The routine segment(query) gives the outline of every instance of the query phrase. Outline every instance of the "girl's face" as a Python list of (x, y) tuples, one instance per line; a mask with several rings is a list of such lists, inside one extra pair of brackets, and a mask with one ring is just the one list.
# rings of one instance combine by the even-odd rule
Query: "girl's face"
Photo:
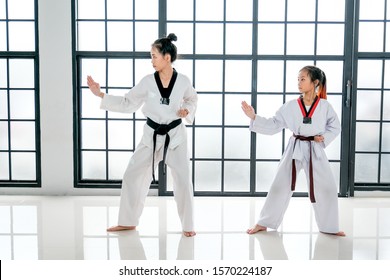
[(306, 70), (304, 70), (299, 72), (298, 81), (298, 88), (301, 94), (302, 93), (311, 93), (315, 91), (316, 84), (314, 83), (318, 82), (317, 80), (313, 82), (312, 83), (311, 78)]
[(164, 55), (161, 53), (160, 53), (158, 49), (154, 48), (152, 48), (150, 54), (151, 52), (151, 62), (153, 66), (154, 69), (159, 72), (165, 68), (170, 65), (170, 55), (168, 54)]

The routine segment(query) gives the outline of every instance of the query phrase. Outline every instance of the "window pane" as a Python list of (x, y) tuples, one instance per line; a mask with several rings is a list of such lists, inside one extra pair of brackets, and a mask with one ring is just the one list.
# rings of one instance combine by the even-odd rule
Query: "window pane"
[(107, 0), (107, 18), (110, 19), (132, 19), (133, 17), (133, 0)]
[(78, 51), (105, 51), (105, 26), (103, 22), (78, 22)]
[(325, 152), (329, 160), (340, 160), (341, 146), (341, 138), (339, 134), (332, 142), (331, 142), (329, 146), (326, 147)]
[(6, 27), (6, 23), (4, 22), (0, 22), (0, 51), (7, 51), (7, 44)]
[[(358, 48), (359, 52), (383, 52), (384, 27), (384, 23), (368, 22), (361, 22), (359, 25), (359, 43)], [(375, 32), (372, 31), (375, 30)]]
[(8, 108), (7, 93), (6, 91), (0, 90), (0, 119), (8, 119)]
[(222, 141), (221, 132), (222, 132), (220, 128), (195, 128), (195, 158), (221, 158), (221, 149), (222, 149), (221, 145)]
[(257, 162), (256, 165), (256, 191), (259, 192), (268, 192), (276, 174), (277, 168), (279, 164), (279, 162)]
[(35, 148), (35, 122), (11, 122), (11, 127), (10, 131), (11, 139), (11, 149), (14, 150), (34, 150)]
[(32, 59), (11, 59), (9, 60), (10, 82), (10, 88), (34, 88), (34, 60)]
[[(314, 65), (313, 61), (287, 61), (286, 64), (286, 78), (285, 76), (286, 82), (285, 80), (286, 86), (286, 91), (289, 92), (294, 92), (298, 93), (298, 87), (297, 80), (299, 72), (304, 66), (309, 65)], [(296, 98), (295, 95), (294, 98)]]
[(156, 22), (136, 22), (135, 25), (135, 35), (134, 35), (137, 39), (135, 42), (135, 50), (137, 51), (141, 51), (150, 52), (151, 48), (151, 44), (158, 38), (158, 23)]
[(360, 182), (368, 182), (377, 183), (378, 171), (378, 155), (376, 154), (356, 154), (355, 159), (355, 182), (359, 183)]
[[(386, 46), (385, 50), (386, 52), (390, 52), (390, 23), (387, 23), (386, 26)], [(388, 6), (390, 6), (389, 4)]]
[(81, 124), (82, 126), (82, 149), (105, 149), (106, 145), (106, 130), (105, 121), (87, 120), (83, 120)]
[(35, 102), (34, 91), (10, 91), (10, 113), (11, 119), (35, 119)]
[(225, 82), (225, 91), (230, 92), (251, 92), (252, 76), (252, 66), (251, 61), (239, 61), (227, 60), (225, 64), (226, 65)]
[(194, 48), (193, 43), (193, 24), (191, 23), (168, 23), (167, 25), (167, 29), (168, 29), (167, 33), (175, 33), (178, 39), (175, 43), (176, 46), (179, 54), (191, 54), (194, 52), (193, 49)]
[[(287, 54), (292, 55), (314, 55), (314, 24), (287, 24)], [(306, 44), (302, 44), (303, 41)]]
[(104, 19), (105, 17), (105, 0), (77, 0), (77, 5), (78, 19)]
[(25, 234), (32, 233), (37, 233), (37, 207), (35, 206), (30, 206), (25, 205), (21, 206), (14, 206), (13, 209), (13, 219), (12, 223), (13, 229), (13, 233), (21, 233)]
[[(223, 20), (223, 13), (224, 9), (223, 0), (212, 0), (214, 1), (206, 0), (196, 0), (196, 19), (197, 21), (202, 20), (208, 20), (208, 21), (212, 20), (219, 21)], [(201, 38), (203, 37), (199, 37), (197, 38)]]
[(158, 19), (159, 0), (135, 0), (135, 18), (138, 19)]
[[(0, 172), (0, 180), (9, 180), (9, 155), (8, 153), (4, 153), (0, 152), (0, 167), (1, 165)], [(1, 131), (1, 126), (0, 129)], [(0, 148), (1, 150), (1, 146)]]
[(199, 91), (211, 91), (222, 92), (222, 61), (216, 60), (196, 60), (195, 71), (195, 88)]
[(130, 22), (107, 22), (107, 47), (108, 51), (133, 51), (133, 24)]
[(11, 153), (11, 161), (12, 179), (15, 180), (36, 180), (36, 160), (35, 153)]
[(35, 29), (34, 22), (9, 22), (9, 51), (35, 51)]
[(384, 82), (384, 88), (385, 88), (389, 89), (390, 87), (390, 60), (385, 60), (385, 65)]
[[(87, 86), (87, 77), (88, 75), (92, 76), (93, 79), (100, 84), (101, 88), (106, 86), (106, 60), (104, 59), (83, 59), (81, 60), (82, 70), (82, 86), (88, 87)], [(106, 89), (102, 89), (103, 92)]]
[(211, 161), (195, 161), (195, 191), (221, 191), (221, 162)]
[(232, 95), (228, 94), (230, 95), (225, 95), (225, 125), (248, 125), (249, 121), (249, 119), (243, 112), (241, 108), (241, 102), (244, 100), (250, 100), (250, 95), (242, 95), (244, 94), (236, 95)]
[(344, 62), (342, 61), (317, 61), (317, 66), (324, 71), (325, 74), (327, 79), (327, 92), (330, 93), (342, 93), (344, 88), (343, 81)]
[(343, 55), (344, 51), (344, 25), (340, 24), (319, 24), (317, 31), (317, 55)]
[(250, 157), (250, 132), (245, 128), (225, 128), (225, 158), (246, 159)]
[(131, 87), (133, 84), (133, 61), (130, 59), (109, 59), (108, 62), (108, 85), (111, 87)]
[(7, 1), (8, 7), (8, 18), (11, 19), (34, 19), (34, 13), (35, 9), (34, 4), (35, 0), (9, 0)]
[[(382, 156), (381, 169), (381, 179), (380, 177), (381, 182), (379, 183), (390, 183), (390, 155), (386, 154), (383, 154)], [(388, 133), (390, 134), (390, 130)]]
[(381, 107), (381, 92), (379, 91), (357, 91), (357, 113), (356, 118), (359, 120), (378, 120), (380, 119)]
[(104, 118), (105, 116), (105, 111), (100, 109), (100, 107), (101, 99), (97, 97), (88, 89), (83, 89), (81, 98), (82, 98), (81, 106), (82, 106), (81, 114), (82, 118)]
[(229, 21), (251, 21), (253, 17), (253, 0), (239, 0), (241, 1), (233, 0), (226, 0), (226, 20)]
[(260, 116), (269, 118), (274, 116), (276, 112), (283, 104), (283, 99), (282, 95), (268, 95), (260, 94), (262, 95), (257, 95), (257, 112)]
[(223, 54), (223, 24), (214, 24), (201, 23), (196, 25), (196, 38), (200, 38), (196, 42), (196, 54)]
[(285, 24), (258, 24), (258, 54), (284, 54), (284, 40)]
[(318, 21), (344, 21), (345, 19), (345, 0), (318, 0)]
[(379, 124), (377, 123), (357, 123), (356, 126), (356, 150), (359, 151), (369, 151), (374, 152), (372, 151), (378, 152), (379, 150)]
[(122, 179), (129, 162), (130, 158), (131, 158), (132, 154), (131, 152), (109, 152), (108, 154), (109, 166), (109, 179), (116, 180), (120, 180)]
[(358, 82), (357, 86), (360, 88), (381, 88), (382, 82), (382, 61), (378, 60), (359, 60), (358, 63), (358, 77), (357, 82)]
[(269, 60), (271, 61), (262, 60), (258, 60), (258, 73), (257, 92), (283, 92), (284, 80), (284, 61), (277, 61)]
[(167, 19), (170, 20), (193, 20), (193, 0), (167, 0)]
[(252, 24), (226, 24), (226, 54), (252, 54)]
[(285, 19), (285, 0), (271, 0), (273, 1), (265, 0), (258, 0), (258, 17), (259, 21), (284, 21)]
[(311, 0), (288, 0), (287, 9), (287, 20), (290, 21), (314, 21), (315, 19), (315, 6), (316, 2)]
[(390, 91), (384, 91), (383, 111), (383, 120), (390, 120)]
[(14, 236), (14, 246), (13, 250), (14, 254), (14, 260), (38, 260), (38, 238), (35, 234), (35, 236)]
[[(3, 8), (4, 9), (0, 9), (0, 19), (5, 19), (6, 17), (6, 10)], [(0, 0), (0, 6), (3, 7), (5, 7), (5, 0)]]
[(250, 166), (249, 162), (225, 162), (224, 183), (224, 188), (226, 192), (232, 191), (249, 192), (250, 188)]
[(222, 125), (222, 95), (218, 94), (198, 94), (198, 102), (196, 116), (196, 125)]
[(359, 3), (360, 19), (363, 20), (384, 19), (384, 6), (385, 0), (360, 0)]
[(133, 123), (130, 121), (108, 121), (108, 148), (111, 149), (132, 149), (134, 145), (133, 140)]
[(8, 122), (5, 122), (1, 121), (0, 124), (0, 150), (7, 150), (9, 149), (8, 136)]
[(82, 152), (82, 179), (106, 179), (106, 156), (105, 152)]
[(390, 124), (388, 123), (383, 123), (382, 126), (383, 124), (382, 130), (383, 128), (382, 135), (382, 152), (390, 152)]
[[(7, 86), (7, 60), (5, 59), (0, 59), (0, 74), (1, 72), (0, 79), (0, 87), (2, 88), (6, 88)], [(1, 111), (0, 113), (1, 115)]]
[(276, 160), (280, 159), (280, 158), (282, 154), (282, 134), (279, 133), (274, 135), (270, 135), (256, 134), (256, 158), (259, 159), (276, 159)]

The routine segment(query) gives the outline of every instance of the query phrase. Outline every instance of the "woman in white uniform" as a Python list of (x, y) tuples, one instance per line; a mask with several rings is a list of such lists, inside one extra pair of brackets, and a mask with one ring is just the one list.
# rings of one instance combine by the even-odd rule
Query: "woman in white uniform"
[(326, 98), (326, 76), (322, 70), (314, 66), (306, 66), (300, 70), (298, 78), (298, 87), (301, 95), (298, 99), (287, 102), (280, 108), (272, 118), (266, 118), (256, 115), (254, 108), (243, 101), (242, 106), (243, 111), (250, 119), (250, 130), (254, 132), (271, 135), (279, 132), (286, 127), (293, 132), (288, 144), (279, 164), (276, 176), (269, 191), (258, 221), (254, 227), (248, 229), (247, 233), (252, 234), (260, 231), (264, 231), (268, 228), (276, 229), (280, 226), (294, 190), (297, 174), (301, 169), (305, 170), (309, 187), (309, 194), (313, 207), (317, 224), (320, 232), (342, 236), (346, 235), (339, 230), (338, 215), (338, 191), (324, 148), (339, 135), (341, 129), (339, 120), (334, 110)]
[(187, 76), (176, 72), (172, 65), (177, 57), (177, 47), (171, 42), (177, 40), (176, 34), (170, 34), (166, 37), (158, 39), (152, 44), (151, 53), (152, 64), (156, 72), (146, 76), (124, 96), (113, 96), (101, 92), (100, 85), (88, 76), (88, 86), (95, 95), (102, 98), (101, 109), (117, 112), (128, 113), (133, 113), (142, 106), (142, 112), (147, 118), (142, 139), (134, 152), (123, 177), (119, 212), (118, 225), (108, 228), (109, 232), (135, 229), (139, 222), (151, 181), (154, 180), (154, 171), (159, 161), (163, 160), (170, 168), (174, 182), (174, 195), (184, 235), (190, 237), (195, 235), (193, 220), (193, 189), (190, 174), (189, 157), (187, 143), (186, 127), (182, 122), (182, 117), (189, 123), (193, 122), (197, 105), (197, 95)]

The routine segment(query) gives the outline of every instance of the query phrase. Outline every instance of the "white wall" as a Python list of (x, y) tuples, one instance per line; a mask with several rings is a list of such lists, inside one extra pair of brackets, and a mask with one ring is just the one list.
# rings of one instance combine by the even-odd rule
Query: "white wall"
[(72, 76), (72, 57), (71, 0), (38, 0), (39, 45), (40, 91), (41, 145), (42, 188), (0, 188), (0, 194), (72, 195), (98, 194), (102, 195), (119, 194), (120, 190), (75, 189), (73, 171), (73, 99)]

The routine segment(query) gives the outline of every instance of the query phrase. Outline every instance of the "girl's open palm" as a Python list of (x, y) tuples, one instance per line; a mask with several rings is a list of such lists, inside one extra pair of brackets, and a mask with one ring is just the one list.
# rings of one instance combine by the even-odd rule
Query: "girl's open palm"
[(87, 76), (87, 84), (89, 88), (92, 92), (95, 95), (100, 97), (101, 91), (99, 83), (95, 82), (91, 76)]

